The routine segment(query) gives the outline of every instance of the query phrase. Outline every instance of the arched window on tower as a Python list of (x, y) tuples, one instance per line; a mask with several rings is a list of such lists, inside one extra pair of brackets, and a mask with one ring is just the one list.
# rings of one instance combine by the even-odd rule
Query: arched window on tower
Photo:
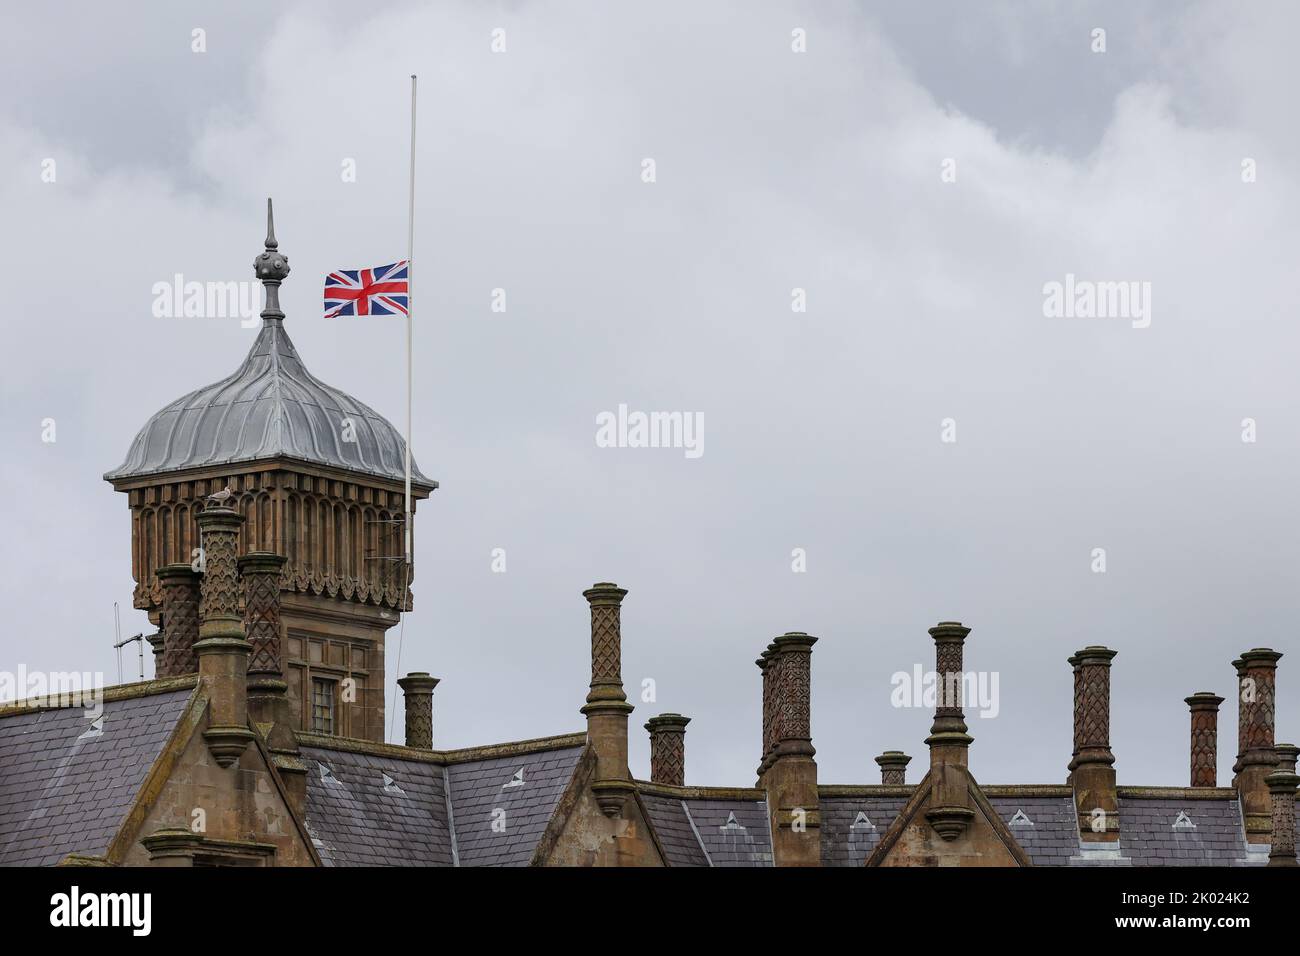
[(347, 562), (347, 552), (344, 548), (344, 538), (346, 538), (347, 516), (343, 514), (343, 505), (334, 505), (334, 553), (331, 557), (331, 570), (336, 575), (342, 576), (347, 573), (343, 569)]
[(323, 500), (318, 500), (316, 507), (316, 571), (322, 575), (326, 573), (329, 567), (327, 542), (328, 536), (328, 525), (329, 505)]
[(348, 508), (348, 544), (349, 564), (348, 573), (351, 577), (360, 578), (362, 563), (361, 559), (362, 539), (360, 527), (360, 511), (355, 505)]
[(142, 533), (141, 585), (146, 588), (151, 588), (156, 567), (155, 558), (155, 513), (151, 508), (143, 512), (141, 517)]
[(372, 582), (378, 579), (376, 571), (379, 561), (373, 560), (381, 554), (377, 546), (380, 527), (377, 523), (378, 517), (373, 508), (366, 508), (363, 513), (364, 543), (362, 551), (361, 576), (368, 582)]
[(286, 568), (297, 569), (299, 562), (299, 535), (300, 531), (299, 516), (299, 500), (297, 494), (289, 494), (286, 501)]
[(173, 540), (174, 520), (173, 510), (169, 507), (162, 507), (159, 512), (160, 537), (158, 558), (159, 566), (169, 563), (174, 560)]
[(175, 510), (175, 520), (176, 528), (175, 533), (176, 553), (173, 559), (177, 562), (187, 563), (191, 561), (191, 554), (190, 511), (188, 506), (180, 503)]
[(257, 548), (268, 551), (277, 551), (274, 524), (273, 502), (269, 494), (263, 493), (258, 500), (259, 519), (258, 523), (259, 531)]

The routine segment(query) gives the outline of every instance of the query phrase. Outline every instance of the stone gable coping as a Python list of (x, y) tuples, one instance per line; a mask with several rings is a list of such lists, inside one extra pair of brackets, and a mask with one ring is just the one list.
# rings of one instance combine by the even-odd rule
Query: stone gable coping
[(1017, 784), (1008, 785), (981, 785), (982, 791), (990, 797), (1073, 797), (1073, 789), (1069, 785)]
[(1208, 800), (1226, 800), (1237, 799), (1237, 791), (1229, 787), (1215, 787), (1211, 788), (1121, 786), (1117, 788), (1119, 797), (1134, 799)]
[(900, 797), (905, 799), (910, 797), (915, 788), (916, 784), (892, 785), (879, 784), (851, 785), (818, 784), (818, 797), (837, 798), (876, 797)]

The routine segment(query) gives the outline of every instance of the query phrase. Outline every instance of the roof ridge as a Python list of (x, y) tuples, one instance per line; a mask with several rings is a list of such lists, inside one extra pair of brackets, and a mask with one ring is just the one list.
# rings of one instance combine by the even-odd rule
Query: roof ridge
[(584, 746), (586, 742), (586, 732), (550, 736), (449, 750), (427, 750), (400, 745), (366, 740), (295, 731), (299, 745), (324, 750), (333, 750), (389, 757), (420, 762), (450, 765), (488, 759), (501, 758), (551, 750), (568, 749)]
[(761, 800), (766, 798), (766, 791), (758, 788), (744, 787), (679, 786), (634, 779), (636, 789), (645, 794), (682, 799), (721, 799), (744, 800)]
[(0, 719), (21, 714), (66, 708), (68, 697), (85, 693), (99, 693), (103, 702), (114, 702), (156, 695), (194, 688), (198, 683), (197, 673), (128, 684), (113, 685), (65, 694), (53, 694), (40, 698), (27, 698), (0, 705)]

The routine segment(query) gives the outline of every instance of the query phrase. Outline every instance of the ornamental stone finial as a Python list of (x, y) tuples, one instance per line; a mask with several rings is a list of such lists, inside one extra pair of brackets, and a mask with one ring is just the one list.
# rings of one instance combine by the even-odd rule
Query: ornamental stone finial
[(278, 287), (290, 272), (288, 257), (278, 251), (278, 244), (274, 232), (272, 199), (268, 198), (267, 205), (267, 236), (265, 242), (265, 250), (256, 257), (254, 263), (255, 276), (264, 284), (266, 291), (266, 305), (261, 315), (264, 320), (283, 319), (284, 315), (279, 306), (278, 297)]

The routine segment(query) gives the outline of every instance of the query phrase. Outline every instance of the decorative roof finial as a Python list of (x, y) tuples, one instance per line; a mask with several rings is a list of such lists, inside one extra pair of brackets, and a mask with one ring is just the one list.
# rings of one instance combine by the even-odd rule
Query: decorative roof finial
[(267, 231), (267, 237), (265, 241), (265, 247), (269, 250), (274, 250), (278, 248), (278, 244), (275, 238), (274, 233), (273, 213), (272, 200), (268, 196)]
[(272, 201), (268, 197), (267, 208), (267, 236), (265, 242), (265, 250), (255, 258), (254, 267), (255, 274), (263, 283), (266, 289), (266, 305), (260, 316), (265, 320), (283, 320), (284, 314), (279, 308), (278, 295), (278, 288), (290, 271), (287, 257), (278, 251), (278, 244), (274, 232)]

